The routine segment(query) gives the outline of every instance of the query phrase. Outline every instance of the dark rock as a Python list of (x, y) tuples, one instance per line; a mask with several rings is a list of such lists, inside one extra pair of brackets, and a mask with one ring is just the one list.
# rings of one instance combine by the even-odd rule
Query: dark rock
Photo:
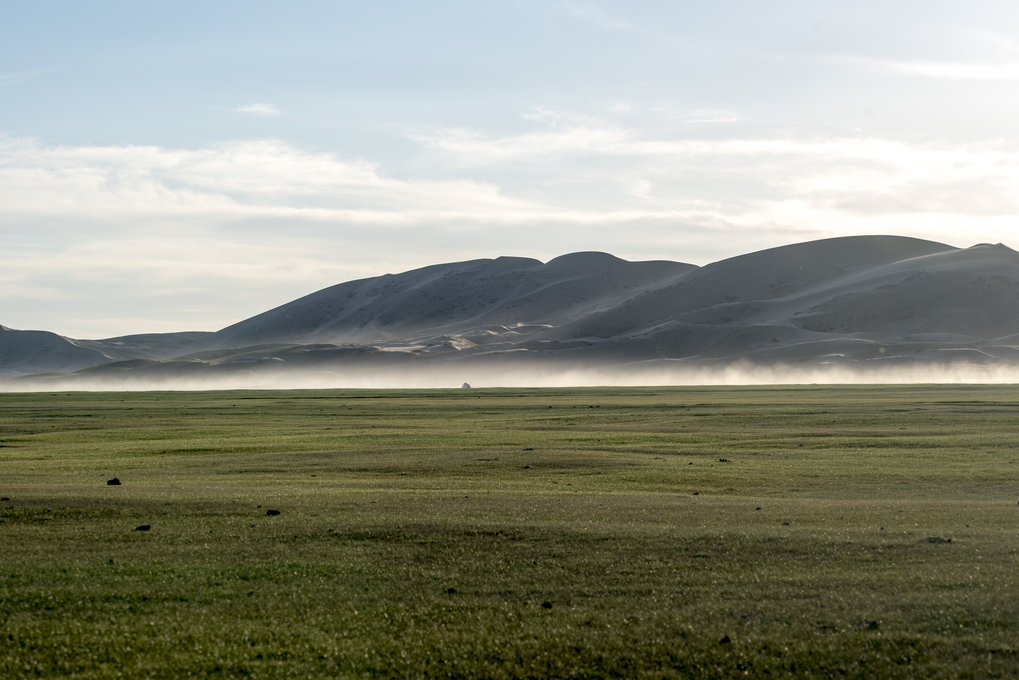
[(790, 526), (790, 523), (787, 521), (785, 521), (781, 524), (784, 526)]
[(719, 644), (728, 645), (726, 644), (731, 644), (732, 640), (731, 639), (728, 635), (724, 635), (719, 641)]
[(445, 592), (448, 594), (456, 594), (457, 590), (455, 588), (451, 587), (448, 587)]
[(281, 514), (281, 511), (273, 509), (270, 509), (266, 510), (266, 515), (269, 516), (277, 516)]
[(145, 525), (140, 525), (135, 528), (135, 531), (148, 531), (151, 529), (151, 525), (143, 524)]
[(113, 478), (108, 480), (107, 480), (106, 484), (110, 486), (121, 485), (121, 481), (116, 477)]
[(553, 604), (549, 601), (546, 601), (542, 602), (541, 607), (547, 609), (551, 609)]

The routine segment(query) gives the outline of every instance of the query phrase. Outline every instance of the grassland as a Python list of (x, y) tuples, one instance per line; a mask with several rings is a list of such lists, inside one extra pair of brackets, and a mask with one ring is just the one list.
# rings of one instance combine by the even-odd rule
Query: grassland
[(1019, 678), (1019, 388), (1009, 386), (899, 387), (712, 388), (540, 390), (0, 394), (0, 677), (694, 677)]

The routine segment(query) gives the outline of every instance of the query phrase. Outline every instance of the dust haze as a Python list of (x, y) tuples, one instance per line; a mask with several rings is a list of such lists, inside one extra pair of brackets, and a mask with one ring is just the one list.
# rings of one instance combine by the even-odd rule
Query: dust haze
[(256, 371), (214, 376), (162, 375), (157, 377), (138, 375), (99, 378), (72, 375), (11, 378), (0, 381), (0, 392), (101, 391), (166, 391), (332, 389), (426, 389), (459, 388), (466, 382), (473, 388), (557, 388), (615, 386), (742, 386), (767, 385), (905, 384), (1019, 384), (1019, 364), (931, 363), (862, 366), (769, 364), (758, 365), (742, 361), (724, 365), (690, 365), (680, 359), (623, 365), (550, 365), (541, 363), (516, 365), (452, 364), (442, 366), (337, 370), (310, 370)]

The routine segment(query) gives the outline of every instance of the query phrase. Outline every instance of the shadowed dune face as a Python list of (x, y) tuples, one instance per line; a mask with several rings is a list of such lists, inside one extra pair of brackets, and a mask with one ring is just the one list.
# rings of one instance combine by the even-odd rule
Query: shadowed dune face
[(891, 236), (867, 236), (814, 241), (747, 254), (702, 267), (668, 261), (628, 262), (604, 253), (572, 253), (544, 263), (532, 259), (506, 257), (447, 264), (335, 285), (212, 333), (156, 334), (80, 342), (39, 331), (0, 331), (0, 368), (6, 375), (84, 370), (48, 381), (196, 380), (254, 385), (283, 380), (332, 384), (401, 381), (408, 385), (508, 384), (608, 384), (642, 384), (749, 381), (798, 382), (927, 380), (950, 381), (946, 376), (967, 375), (978, 381), (1002, 379), (1019, 360), (1019, 254), (1000, 244), (960, 249), (929, 241)]
[(107, 356), (96, 350), (84, 347), (75, 341), (46, 331), (20, 331), (0, 326), (0, 375), (7, 373), (30, 373), (50, 371), (71, 371), (109, 360)]
[(559, 257), (544, 265), (536, 260), (506, 257), (434, 266), (409, 272), (341, 284), (310, 295), (217, 332), (216, 346), (277, 342), (347, 342), (373, 343), (424, 335), (472, 332), (489, 325), (561, 324), (563, 319), (578, 317), (593, 307), (609, 305), (696, 267), (672, 262), (631, 263), (603, 253), (580, 253)]

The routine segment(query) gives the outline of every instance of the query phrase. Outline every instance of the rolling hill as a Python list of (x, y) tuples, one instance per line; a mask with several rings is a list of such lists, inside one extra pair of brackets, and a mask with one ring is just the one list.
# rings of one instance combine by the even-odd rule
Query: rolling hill
[(979, 244), (968, 248), (897, 236), (860, 236), (806, 242), (742, 255), (701, 267), (670, 261), (628, 262), (604, 253), (573, 253), (544, 263), (529, 258), (503, 257), (446, 264), (338, 284), (211, 333), (150, 334), (98, 340), (76, 340), (41, 331), (18, 331), (0, 327), (0, 375), (17, 376), (47, 372), (83, 377), (219, 376), (300, 369), (341, 373), (385, 367), (408, 371), (441, 366), (626, 366), (675, 365), (716, 367), (742, 361), (762, 366), (884, 366), (957, 363), (1011, 365), (1019, 359), (1019, 254), (1004, 245)]

